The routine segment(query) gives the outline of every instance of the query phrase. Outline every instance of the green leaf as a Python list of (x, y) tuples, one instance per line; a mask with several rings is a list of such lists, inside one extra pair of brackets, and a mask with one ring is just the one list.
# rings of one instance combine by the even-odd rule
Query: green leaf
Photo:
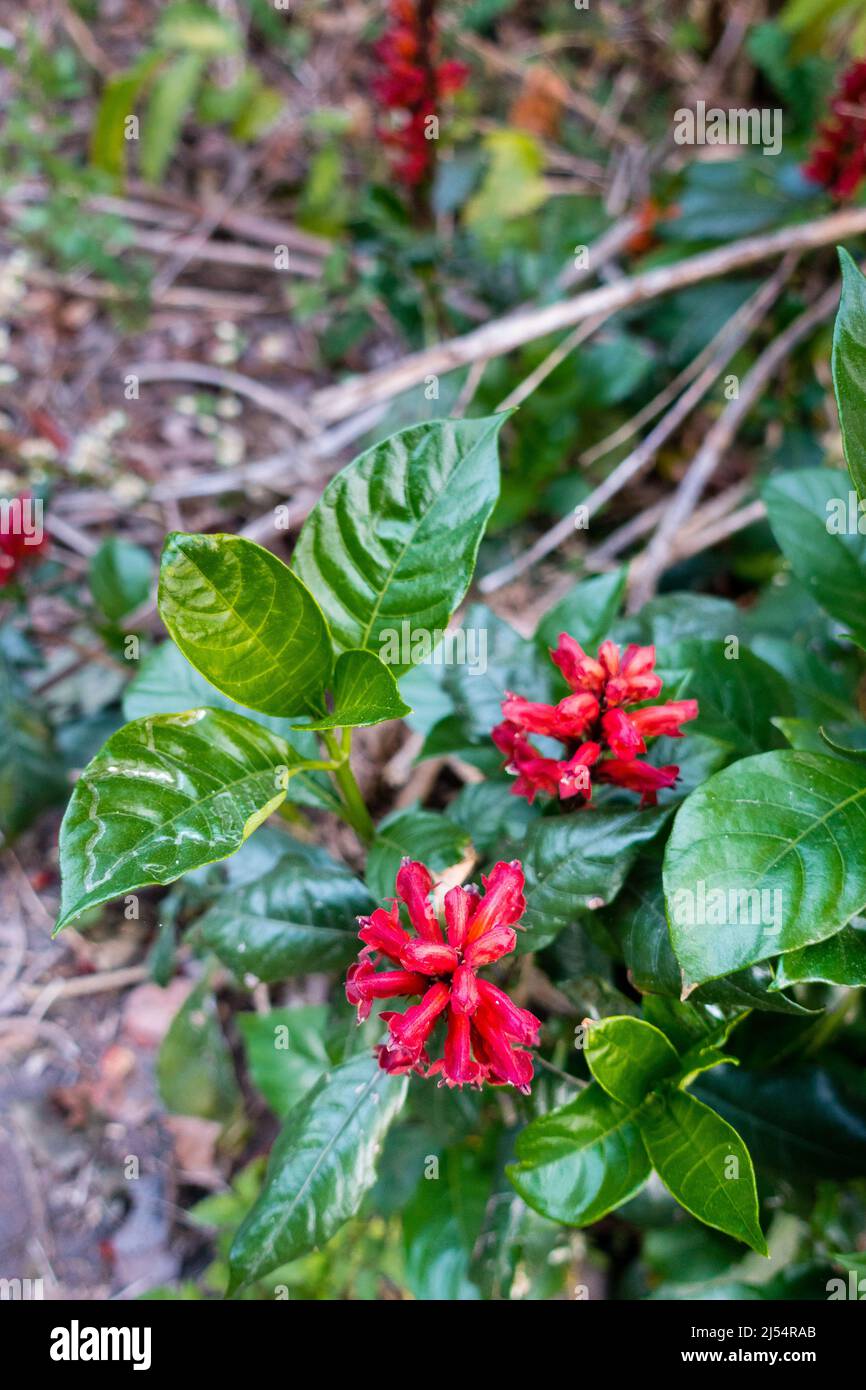
[(117, 178), (123, 176), (126, 160), (127, 143), (125, 124), (128, 117), (134, 114), (136, 103), (145, 86), (164, 61), (162, 54), (149, 54), (133, 68), (108, 81), (104, 86), (93, 124), (90, 142), (90, 159), (94, 166)]
[(220, 1025), (215, 997), (206, 976), (192, 991), (174, 1018), (161, 1044), (156, 1064), (156, 1073), (161, 1099), (168, 1110), (173, 1113), (227, 1122), (239, 1111), (241, 1098), (230, 1051)]
[(74, 790), (60, 831), (60, 858), (63, 883), (61, 910), (56, 932), (89, 908), (148, 885), (170, 883), (188, 871), (230, 856), (285, 798), (284, 781), (298, 761), (286, 743), (247, 719), (221, 711), (198, 709), (179, 714), (144, 718), (120, 728), (85, 769)]
[(582, 580), (557, 603), (542, 616), (535, 634), (535, 639), (545, 650), (556, 647), (560, 632), (566, 632), (587, 649), (594, 650), (608, 635), (620, 610), (627, 580), (627, 569), (623, 567), (609, 573)]
[(640, 1019), (624, 1015), (604, 1019), (596, 1023), (586, 1022), (587, 1033), (584, 1051), (588, 1066), (594, 1078), (612, 1098), (630, 1109), (635, 1109), (660, 1082), (677, 1074), (680, 1068), (677, 1052), (662, 1032), (651, 1024)]
[(398, 676), (417, 663), (442, 633), (470, 583), (481, 537), (498, 494), (499, 470), (496, 440), (506, 415), (484, 419), (434, 421), (408, 428), (373, 446), (347, 466), (331, 481), (303, 527), (293, 557), (293, 568), (321, 604), (339, 648), (375, 650)]
[(149, 551), (115, 536), (105, 540), (93, 556), (89, 566), (89, 582), (93, 598), (105, 616), (115, 623), (147, 600), (155, 567)]
[(866, 281), (848, 252), (840, 246), (839, 253), (842, 275), (842, 292), (834, 329), (832, 356), (832, 371), (841, 427), (844, 453), (859, 498), (866, 498)]
[[(818, 468), (798, 470), (773, 477), (764, 486), (763, 493), (773, 534), (796, 576), (819, 605), (848, 631), (861, 646), (866, 645), (866, 620), (862, 600), (866, 579), (866, 515), (861, 516), (846, 473), (837, 469)], [(862, 518), (864, 531), (857, 529)]]
[(464, 215), (467, 225), (481, 231), (496, 228), (507, 220), (533, 212), (547, 200), (552, 190), (544, 176), (544, 154), (537, 140), (525, 131), (505, 129), (493, 132), (485, 138), (484, 145), (490, 162), (481, 187), (465, 206)]
[(664, 858), (664, 888), (672, 942), (687, 987), (734, 971), (777, 954), (795, 950), (832, 936), (866, 905), (866, 863), (861, 852), (866, 794), (866, 770), (860, 764), (804, 752), (785, 750), (747, 758), (715, 775), (684, 802), (676, 817)]
[(523, 856), (526, 885), (527, 911), (524, 918), (525, 931), (519, 935), (519, 950), (536, 950), (549, 943), (565, 927), (575, 922), (581, 910), (602, 907), (616, 896), (642, 846), (657, 836), (671, 813), (665, 808), (622, 810), (592, 808), (571, 815), (541, 820), (531, 828)]
[(684, 1091), (668, 1088), (653, 1096), (640, 1115), (640, 1132), (653, 1166), (665, 1185), (680, 1204), (701, 1221), (745, 1243), (762, 1255), (769, 1254), (760, 1225), (754, 1171), (749, 1153), (737, 1132), (715, 1112)]
[(300, 727), (318, 730), (375, 725), (384, 721), (401, 718), (411, 713), (411, 708), (401, 699), (396, 680), (386, 665), (372, 652), (361, 650), (343, 652), (337, 659), (334, 670), (332, 695), (333, 705), (331, 714), (320, 718), (304, 720)]
[(237, 1015), (237, 1022), (244, 1042), (250, 1074), (254, 1084), (277, 1115), (283, 1117), (305, 1096), (330, 1064), (324, 1038), (328, 1015), (327, 1005), (300, 1005), (289, 1008), (275, 1009), (265, 1014), (241, 1013)]
[(205, 4), (183, 1), (163, 8), (157, 24), (156, 39), (162, 47), (201, 55), (208, 58), (232, 55), (240, 50), (242, 41), (237, 25)]
[(374, 899), (381, 901), (394, 895), (396, 875), (404, 857), (423, 861), (435, 876), (464, 859), (470, 840), (469, 834), (440, 813), (420, 810), (396, 812), (381, 822), (369, 851), (366, 874), (366, 880)]
[(407, 1078), (387, 1075), (373, 1057), (361, 1056), (349, 1060), (323, 1076), (306, 1098), (291, 1112), (272, 1151), (263, 1192), (236, 1235), (231, 1250), (230, 1294), (324, 1243), (357, 1211), (364, 1195), (375, 1180), (376, 1160), (386, 1133), (406, 1098)]
[(849, 925), (827, 940), (788, 953), (780, 958), (772, 990), (782, 990), (793, 984), (808, 981), (816, 981), (852, 987), (866, 986), (866, 930), (862, 925), (858, 928)]
[[(154, 714), (175, 713), (201, 706), (224, 709), (250, 719), (283, 738), (301, 759), (312, 762), (320, 759), (318, 741), (313, 733), (296, 727), (292, 720), (255, 712), (251, 713), (210, 684), (187, 660), (174, 643), (169, 640), (152, 650), (143, 660), (138, 674), (124, 690), (123, 711), (128, 721)], [(289, 780), (286, 800), (339, 812), (341, 802), (327, 774), (320, 771), (299, 771)]]
[(46, 808), (62, 800), (66, 791), (66, 778), (55, 747), (51, 728), (31, 692), (4, 657), (0, 656), (0, 746), (3, 750), (0, 765), (0, 833), (7, 843), (21, 832)]
[(271, 714), (287, 716), (322, 712), (325, 688), (331, 676), (332, 659), (327, 627), (317, 604), (300, 580), (272, 553), (248, 540), (230, 535), (194, 535), (175, 533), (168, 535), (163, 550), (159, 589), (160, 616), (180, 649), (203, 676), (237, 703)]
[(146, 111), (141, 120), (140, 165), (142, 176), (146, 181), (156, 184), (160, 182), (175, 150), (185, 118), (193, 106), (196, 92), (203, 69), (203, 60), (197, 53), (186, 53), (166, 65), (155, 80)]
[(793, 712), (787, 684), (774, 670), (745, 647), (740, 646), (736, 658), (727, 658), (725, 641), (690, 639), (658, 649), (656, 671), (665, 684), (662, 698), (696, 698), (699, 705), (698, 718), (686, 726), (686, 739), (695, 731), (719, 740), (741, 755), (762, 752), (780, 742), (772, 721), (773, 717)]
[(340, 969), (352, 959), (359, 947), (356, 917), (371, 912), (374, 905), (367, 890), (352, 873), (321, 849), (299, 845), (282, 856), (275, 866), (253, 881), (223, 894), (198, 922), (205, 942), (240, 980), (250, 975), (269, 983), (309, 971)]
[(406, 1251), (406, 1281), (415, 1299), (434, 1301), (474, 1301), (480, 1298), (480, 1292), (469, 1276), (472, 1253), (478, 1242), (490, 1194), (491, 1180), (480, 1165), (477, 1153), (465, 1148), (447, 1149), (439, 1158), (441, 1168), (435, 1179), (422, 1177), (412, 1198), (402, 1212), (401, 1223)]
[(516, 1144), (517, 1163), (507, 1169), (508, 1178), (525, 1202), (547, 1218), (575, 1226), (589, 1225), (634, 1196), (650, 1177), (651, 1165), (636, 1122), (636, 1112), (611, 1099), (596, 1082), (591, 1084), (572, 1102), (533, 1121), (518, 1136)]

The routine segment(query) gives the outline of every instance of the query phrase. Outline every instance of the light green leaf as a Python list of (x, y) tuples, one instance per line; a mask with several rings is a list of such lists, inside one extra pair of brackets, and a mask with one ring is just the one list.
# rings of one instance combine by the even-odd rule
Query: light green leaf
[(651, 1024), (641, 1019), (624, 1015), (607, 1018), (595, 1023), (586, 1022), (587, 1033), (584, 1051), (587, 1063), (594, 1078), (612, 1098), (630, 1109), (635, 1109), (660, 1082), (677, 1074), (680, 1068), (677, 1052), (662, 1032)]
[(54, 744), (52, 730), (32, 693), (19, 677), (10, 663), (0, 655), (0, 745), (2, 752), (0, 763), (0, 834), (7, 843), (31, 823), (42, 810), (63, 800), (67, 786), (66, 776)]
[(391, 1076), (380, 1068), (374, 1057), (358, 1056), (327, 1072), (303, 1101), (292, 1110), (272, 1151), (263, 1192), (238, 1232), (231, 1249), (230, 1294), (326, 1242), (344, 1222), (356, 1213), (363, 1197), (375, 1180), (377, 1157), (387, 1131), (404, 1103), (408, 1078)]
[(274, 1009), (265, 1014), (250, 1012), (237, 1014), (237, 1021), (245, 1046), (250, 1074), (254, 1084), (277, 1115), (283, 1117), (305, 1096), (330, 1064), (324, 1040), (329, 1008), (325, 1005), (299, 1005), (290, 1008)]
[(325, 688), (331, 676), (332, 659), (327, 627), (316, 602), (300, 580), (271, 552), (243, 538), (229, 535), (194, 535), (175, 533), (168, 535), (163, 550), (159, 589), (160, 614), (177, 646), (206, 679), (237, 703), (271, 714), (287, 716), (322, 712)]
[(433, 421), (401, 431), (363, 453), (333, 479), (303, 526), (293, 557), (293, 569), (319, 601), (340, 649), (362, 648), (376, 652), (398, 677), (429, 652), (436, 633), (441, 635), (470, 582), (481, 537), (498, 494), (499, 472), (496, 438), (506, 415), (483, 419)]
[(85, 769), (74, 790), (60, 831), (60, 857), (63, 885), (58, 931), (87, 909), (149, 884), (168, 884), (190, 870), (222, 859), (233, 853), (285, 798), (285, 779), (300, 762), (284, 741), (243, 717), (220, 711), (198, 709), (179, 714), (144, 718), (120, 728)]
[(342, 653), (337, 659), (333, 673), (332, 714), (302, 721), (299, 727), (317, 730), (375, 725), (384, 721), (401, 718), (413, 711), (402, 699), (395, 679), (388, 667), (371, 651), (353, 650)]
[(635, 1195), (650, 1177), (651, 1165), (636, 1122), (636, 1111), (611, 1099), (597, 1083), (592, 1083), (572, 1102), (533, 1121), (518, 1136), (516, 1144), (517, 1163), (507, 1168), (507, 1175), (522, 1199), (544, 1216), (568, 1225), (583, 1226), (593, 1223)]
[(237, 25), (205, 4), (182, 0), (164, 8), (159, 18), (156, 33), (157, 40), (161, 46), (187, 53), (195, 53), (207, 58), (228, 56), (238, 52), (243, 44)]
[(664, 887), (672, 942), (687, 986), (713, 979), (783, 952), (793, 951), (832, 936), (866, 905), (866, 864), (862, 852), (866, 782), (866, 769), (855, 762), (786, 749), (745, 759), (715, 775), (684, 802), (676, 817), (665, 854)]
[(371, 912), (375, 905), (363, 884), (322, 849), (299, 845), (282, 856), (272, 868), (253, 881), (223, 893), (198, 922), (205, 942), (241, 980), (249, 973), (267, 984), (298, 973), (342, 968), (359, 950), (357, 916)]
[(195, 96), (203, 69), (203, 60), (197, 53), (186, 53), (173, 60), (161, 71), (154, 84), (146, 111), (141, 120), (140, 166), (143, 179), (155, 184), (160, 182), (175, 150), (185, 118), (194, 104)]
[(846, 461), (859, 496), (866, 500), (866, 280), (847, 251), (840, 247), (839, 253), (842, 275), (842, 293), (834, 329), (832, 357), (832, 370)]
[(134, 113), (138, 99), (150, 79), (163, 63), (163, 54), (149, 54), (133, 68), (108, 81), (104, 86), (93, 124), (90, 142), (90, 159), (94, 166), (119, 179), (124, 173), (128, 143), (126, 137), (126, 120)]
[(520, 130), (499, 130), (487, 136), (484, 143), (490, 162), (480, 189), (467, 203), (464, 214), (467, 224), (476, 229), (486, 230), (513, 218), (533, 212), (550, 197), (550, 189), (543, 175), (545, 161), (542, 149), (532, 135)]
[(89, 567), (89, 583), (94, 600), (107, 618), (115, 623), (147, 600), (154, 571), (154, 565), (150, 553), (143, 548), (114, 536), (106, 539), (92, 557)]
[(654, 1096), (640, 1114), (640, 1131), (654, 1168), (675, 1199), (701, 1221), (745, 1243), (762, 1255), (769, 1254), (760, 1225), (754, 1171), (749, 1153), (737, 1132), (717, 1114), (692, 1096), (680, 1090), (668, 1089)]

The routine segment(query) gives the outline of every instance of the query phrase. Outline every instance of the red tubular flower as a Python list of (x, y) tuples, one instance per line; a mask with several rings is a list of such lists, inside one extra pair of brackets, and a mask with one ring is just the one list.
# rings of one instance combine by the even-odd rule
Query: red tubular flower
[[(530, 1013), (516, 1005), (502, 990), (477, 976), (477, 970), (514, 950), (515, 929), (525, 908), (523, 870), (518, 861), (496, 864), (484, 881), (484, 895), (473, 888), (452, 887), (443, 899), (448, 942), (444, 941), (429, 896), (434, 884), (426, 866), (406, 859), (397, 875), (397, 892), (405, 904), (417, 936), (412, 937), (398, 925), (396, 904), (359, 919), (364, 949), (347, 974), (346, 999), (358, 1008), (359, 1023), (369, 1015), (373, 999), (421, 995), (421, 1001), (400, 1012), (383, 1012), (380, 1017), (389, 1026), (389, 1040), (377, 1050), (380, 1066), (393, 1074), (414, 1071), (440, 1076), (440, 1085), (511, 1084), (528, 1093), (533, 1071), (532, 1057), (521, 1048), (536, 1045), (541, 1022)], [(438, 1022), (444, 1018), (446, 1027), (443, 1056), (430, 1065), (426, 1046)], [(405, 969), (377, 971), (372, 956), (376, 951), (389, 960), (397, 958)], [(439, 938), (433, 940), (431, 922)]]
[[(30, 493), (22, 493), (0, 509), (0, 589), (14, 582), (21, 570), (44, 550), (48, 543), (48, 536), (43, 533), (37, 536), (33, 527), (33, 518), (29, 516), (27, 528), (17, 523), (16, 518), (26, 514), (34, 505)], [(42, 503), (36, 502), (37, 508)]]
[[(680, 769), (672, 765), (660, 769), (637, 759), (646, 751), (646, 740), (659, 736), (682, 737), (681, 725), (698, 716), (697, 700), (683, 700), (631, 708), (660, 694), (663, 681), (654, 671), (655, 647), (632, 644), (623, 651), (610, 639), (602, 643), (595, 658), (587, 654), (575, 639), (562, 632), (550, 655), (573, 692), (555, 706), (526, 701), (508, 691), (501, 705), (506, 719), (492, 730), (493, 741), (506, 757), (506, 769), (517, 776), (512, 792), (532, 802), (539, 793), (587, 804), (591, 800), (592, 781), (611, 783), (641, 793), (642, 805), (656, 804), (658, 790), (674, 785)], [(529, 741), (528, 734), (542, 734), (565, 743), (567, 756), (561, 759), (543, 757)]]
[(852, 197), (866, 174), (866, 62), (858, 61), (849, 66), (842, 75), (837, 93), (831, 101), (829, 118), (819, 126), (809, 161), (803, 170), (805, 177), (826, 187), (834, 198), (844, 200)]
[[(437, 114), (443, 98), (457, 91), (464, 85), (469, 70), (463, 64), (452, 60), (443, 62), (437, 61), (437, 33), (431, 5), (423, 8), (413, 0), (392, 0), (389, 6), (390, 26), (373, 48), (382, 68), (372, 80), (373, 95), (380, 106), (392, 119), (378, 126), (377, 132), (382, 143), (393, 152), (394, 175), (409, 188), (424, 183), (431, 171), (435, 146), (428, 129), (429, 118)], [(399, 124), (393, 124), (394, 113), (398, 113)]]

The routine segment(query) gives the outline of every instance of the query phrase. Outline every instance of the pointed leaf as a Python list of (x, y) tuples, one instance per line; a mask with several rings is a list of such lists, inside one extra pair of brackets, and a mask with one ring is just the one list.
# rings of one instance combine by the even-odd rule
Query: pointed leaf
[(584, 1051), (587, 1063), (594, 1078), (613, 1099), (632, 1109), (636, 1108), (660, 1082), (677, 1074), (680, 1068), (677, 1052), (662, 1032), (644, 1020), (625, 1015), (610, 1017), (595, 1023), (587, 1022), (587, 1034)]
[(817, 981), (851, 987), (866, 986), (866, 928), (850, 925), (826, 940), (786, 954), (780, 958), (772, 990), (781, 990), (793, 984), (808, 981)]
[(640, 1115), (640, 1131), (655, 1170), (676, 1200), (701, 1221), (742, 1241), (762, 1255), (769, 1254), (760, 1226), (755, 1178), (751, 1158), (740, 1136), (726, 1121), (692, 1096), (680, 1090), (667, 1089), (652, 1098)]
[(371, 726), (387, 720), (398, 719), (412, 712), (410, 707), (403, 702), (395, 679), (389, 668), (371, 651), (353, 650), (342, 653), (335, 664), (332, 689), (333, 707), (332, 714), (302, 721), (299, 727), (318, 730), (349, 727)]
[(56, 931), (87, 909), (149, 884), (170, 884), (185, 872), (228, 857), (285, 798), (285, 778), (300, 763), (284, 741), (245, 718), (220, 711), (200, 709), (137, 720), (117, 731), (84, 771), (73, 792), (60, 832), (60, 855), (63, 884), (61, 911)]
[(315, 601), (297, 577), (273, 553), (238, 536), (173, 533), (167, 537), (163, 550), (159, 589), (159, 611), (177, 646), (202, 675), (233, 701), (269, 714), (287, 716), (322, 712), (325, 687), (330, 679), (332, 658), (327, 626)]
[(232, 1246), (230, 1293), (323, 1244), (358, 1210), (363, 1196), (375, 1181), (377, 1157), (388, 1128), (404, 1103), (408, 1078), (391, 1076), (379, 1068), (377, 1061), (367, 1055), (353, 1058), (323, 1076), (306, 1098), (290, 1114), (271, 1154), (264, 1189), (237, 1234)]
[(405, 429), (366, 451), (333, 479), (302, 528), (293, 559), (293, 569), (320, 601), (338, 647), (369, 649), (384, 657), (397, 677), (417, 662), (412, 636), (421, 632), (428, 644), (443, 630), (470, 583), (481, 538), (499, 491), (499, 470), (496, 439), (505, 415), (479, 420), (435, 421)]

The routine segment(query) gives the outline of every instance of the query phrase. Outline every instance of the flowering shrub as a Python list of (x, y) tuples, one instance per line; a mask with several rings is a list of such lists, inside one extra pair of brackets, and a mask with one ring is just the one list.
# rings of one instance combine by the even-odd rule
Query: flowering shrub
[[(650, 1180), (689, 1216), (713, 1231), (726, 1271), (748, 1250), (767, 1255), (780, 1181), (819, 1180), (827, 1166), (812, 1141), (828, 1115), (848, 1137), (830, 1164), (847, 1177), (861, 1173), (865, 1148), (846, 1122), (857, 1042), (848, 1057), (829, 1050), (866, 975), (862, 920), (866, 891), (862, 836), (866, 781), (854, 670), (837, 661), (838, 687), (828, 705), (826, 667), (763, 615), (708, 596), (665, 594), (625, 617), (623, 570), (582, 580), (523, 638), (490, 609), (464, 609), (463, 624), (486, 634), (483, 679), (463, 661), (435, 667), (425, 635), (444, 632), (464, 599), (499, 488), (499, 416), (420, 423), (369, 448), (332, 479), (303, 526), (290, 565), (241, 536), (173, 533), (164, 541), (158, 607), (172, 641), (154, 650), (128, 692), (126, 722), (81, 773), (60, 830), (63, 892), (58, 931), (105, 903), (197, 871), (194, 890), (171, 889), (171, 917), (192, 919), (195, 949), (215, 958), (244, 989), (301, 975), (342, 978), (359, 1027), (318, 1033), (301, 1084), (299, 1048), (275, 1081), (269, 1031), (295, 1010), (242, 1014), (244, 1036), (268, 1038), (258, 1074), (283, 1123), (262, 1187), (232, 1241), (230, 1291), (267, 1287), (277, 1270), (336, 1236), (382, 1174), (397, 1194), (408, 1164), (444, 1152), (487, 1193), (458, 1257), (458, 1288), (482, 1286), (474, 1254), (488, 1207), (524, 1240), (594, 1223), (623, 1207), (645, 1214), (637, 1197)], [(866, 646), (859, 576), (866, 571), (860, 530), (832, 531), (826, 519), (849, 480), (835, 469), (780, 472), (763, 489), (770, 527), (813, 605), (808, 618), (832, 654), (840, 627)], [(353, 730), (406, 718), (425, 736), (422, 756), (456, 757), (477, 772), (443, 808), (409, 808), (376, 820), (352, 770)], [(865, 495), (866, 282), (847, 261), (832, 364), (853, 486)], [(356, 837), (343, 863), (316, 845), (306, 818), (340, 818)], [(206, 971), (183, 1017), (200, 1030), (216, 1012)], [(230, 882), (208, 867), (237, 853)], [(750, 1289), (755, 1266), (741, 1265), (740, 1286)], [(543, 738), (563, 746), (560, 758), (537, 746)], [(289, 826), (259, 830), (277, 812)]]
[(842, 75), (837, 93), (831, 103), (831, 115), (819, 127), (811, 156), (804, 170), (806, 177), (826, 187), (833, 197), (842, 200), (851, 198), (866, 175), (866, 114), (861, 107), (866, 94), (866, 62), (858, 61), (850, 65)]

